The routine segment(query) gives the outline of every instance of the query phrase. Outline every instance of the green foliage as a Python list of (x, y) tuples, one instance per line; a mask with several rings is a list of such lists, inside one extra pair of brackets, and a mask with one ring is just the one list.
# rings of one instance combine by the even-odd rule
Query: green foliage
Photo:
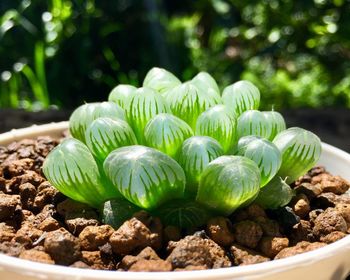
[(305, 106), (315, 107), (326, 106), (350, 106), (350, 33), (349, 1), (339, 0), (309, 1), (276, 0), (270, 1), (251, 0), (247, 1), (229, 0), (205, 1), (154, 1), (155, 5), (151, 8), (142, 1), (127, 0), (123, 1), (65, 0), (34, 1), (22, 0), (18, 1), (2, 0), (0, 6), (0, 107), (20, 107), (35, 110), (47, 107), (51, 104), (72, 108), (85, 102), (106, 100), (111, 89), (119, 84), (130, 84), (141, 87), (141, 81), (151, 67), (160, 66), (170, 70), (182, 80), (190, 80), (198, 71), (208, 71), (222, 87), (241, 79), (249, 80), (259, 88), (263, 96), (260, 108), (266, 110)]

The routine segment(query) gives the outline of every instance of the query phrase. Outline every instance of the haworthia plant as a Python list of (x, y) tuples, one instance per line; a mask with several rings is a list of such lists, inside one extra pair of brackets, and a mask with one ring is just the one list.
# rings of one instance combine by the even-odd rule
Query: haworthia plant
[(235, 83), (231, 85), (226, 87), (223, 91), (222, 95), (223, 103), (233, 110), (234, 113), (238, 116), (244, 112), (248, 110), (254, 110), (259, 108), (260, 102), (260, 92), (258, 88), (249, 81), (242, 80)]
[(124, 146), (135, 145), (137, 144), (137, 140), (135, 135), (133, 131), (126, 121), (118, 120), (119, 119), (114, 120), (109, 118), (98, 118), (88, 127), (85, 134), (86, 144), (89, 148), (93, 155), (101, 162), (103, 162), (110, 152), (111, 152), (117, 148)]
[(210, 94), (213, 92), (219, 95), (220, 95), (220, 91), (218, 86), (216, 82), (212, 76), (209, 73), (205, 72), (200, 72), (192, 79), (192, 83), (201, 88)]
[(85, 142), (85, 132), (88, 126), (96, 119), (102, 117), (107, 117), (113, 119), (118, 119), (125, 120), (125, 113), (123, 109), (114, 102), (103, 102), (99, 103), (89, 103), (82, 105), (76, 109), (74, 111), (71, 116), (69, 120), (69, 129), (72, 136), (80, 141)]
[(148, 88), (139, 88), (131, 98), (125, 110), (126, 110), (127, 119), (129, 123), (134, 131), (138, 141), (141, 145), (145, 143), (144, 134), (144, 129), (149, 120), (153, 117), (160, 113), (165, 113), (169, 112), (169, 108), (166, 103), (162, 96), (158, 94), (153, 90)]
[(207, 110), (200, 115), (197, 120), (196, 127), (196, 135), (202, 135), (209, 136), (215, 139), (220, 143), (223, 148), (225, 154), (232, 153), (238, 141), (237, 136), (236, 119), (234, 114), (224, 105), (216, 105)]
[(166, 93), (165, 97), (168, 103), (173, 114), (178, 117), (182, 119), (189, 124), (194, 131), (196, 127), (196, 122), (199, 115), (211, 107), (217, 104), (221, 103), (221, 99), (219, 95), (215, 93), (208, 95), (197, 86), (192, 83), (188, 82), (183, 84), (176, 87), (170, 91)]
[(104, 169), (107, 176), (112, 182), (116, 189), (128, 200), (138, 206), (145, 209), (152, 209), (171, 199), (180, 198), (184, 197), (185, 184), (186, 180), (184, 172), (180, 165), (172, 158), (161, 152), (149, 147), (134, 145), (135, 146), (123, 147), (115, 150), (108, 156), (104, 163)]
[(260, 170), (261, 176), (261, 187), (265, 186), (276, 174), (281, 166), (282, 160), (281, 153), (278, 148), (274, 144), (269, 141), (265, 139), (252, 136), (245, 136), (240, 139), (238, 143), (238, 154), (249, 158), (255, 162), (258, 166)]
[(147, 87), (153, 89), (157, 92), (162, 94), (175, 87), (181, 84), (181, 81), (174, 75), (170, 72), (164, 69), (155, 67), (148, 72), (143, 82), (143, 87)]
[(256, 163), (246, 157), (238, 156), (221, 156), (208, 164), (200, 178), (198, 192), (195, 200), (205, 205), (217, 212), (224, 215), (229, 215), (235, 210), (258, 193), (260, 188), (260, 171)]
[(194, 196), (197, 192), (199, 181), (203, 171), (210, 162), (218, 157), (223, 155), (224, 153), (223, 149), (219, 143), (214, 139), (210, 137), (204, 136), (194, 136), (184, 141), (178, 155), (178, 162), (183, 168), (185, 172), (187, 180), (186, 192), (190, 195)]
[(286, 125), (285, 121), (283, 117), (279, 112), (273, 111), (264, 111), (262, 112), (266, 120), (266, 122), (270, 124), (271, 126), (271, 131), (269, 136), (268, 139), (272, 141), (275, 137), (277, 134), (286, 129)]
[(111, 198), (121, 196), (118, 190), (113, 187), (107, 179), (101, 173), (97, 164), (89, 150), (83, 143), (75, 139), (65, 139), (60, 145), (50, 152), (45, 161), (43, 167), (43, 171), (49, 182), (61, 191), (65, 195), (80, 202), (88, 204), (95, 207), (99, 207), (105, 201)]
[(137, 88), (131, 85), (119, 84), (121, 85), (116, 86), (110, 93), (108, 99), (108, 101), (117, 103), (119, 106), (125, 109), (128, 101), (135, 92), (137, 89)]
[(175, 158), (183, 142), (188, 138), (193, 136), (193, 132), (190, 126), (185, 122), (177, 117), (170, 114), (163, 113), (157, 115), (150, 120), (147, 124), (144, 131), (145, 143), (149, 146), (157, 149), (161, 151), (170, 156)]

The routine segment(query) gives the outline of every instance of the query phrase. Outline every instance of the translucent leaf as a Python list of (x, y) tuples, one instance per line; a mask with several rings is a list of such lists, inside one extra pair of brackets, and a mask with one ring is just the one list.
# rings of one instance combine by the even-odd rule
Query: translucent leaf
[(237, 122), (237, 130), (238, 138), (245, 136), (253, 135), (254, 136), (259, 136), (264, 138), (269, 139), (272, 133), (272, 124), (268, 122), (263, 113), (259, 111), (255, 110), (248, 110), (241, 114)]
[(253, 110), (258, 109), (260, 102), (260, 92), (258, 88), (249, 81), (242, 80), (235, 83), (225, 88), (222, 95), (223, 103), (233, 110), (237, 117), (247, 110)]
[(118, 104), (120, 107), (125, 109), (128, 101), (135, 92), (137, 89), (137, 88), (131, 85), (124, 84), (120, 84), (114, 88), (113, 89), (110, 93), (108, 99), (108, 101), (114, 102)]
[(258, 166), (260, 170), (261, 178), (261, 187), (265, 186), (277, 173), (281, 165), (282, 159), (281, 154), (278, 148), (274, 144), (267, 140), (262, 138), (255, 138), (251, 136), (245, 136), (240, 139), (238, 143), (238, 154), (246, 157), (254, 161)]
[(140, 211), (140, 208), (123, 198), (117, 198), (105, 202), (103, 206), (102, 213), (102, 219), (103, 223), (110, 225), (117, 230), (124, 222), (132, 217), (134, 213)]
[(278, 173), (279, 176), (283, 178), (287, 178), (286, 181), (288, 184), (294, 181), (298, 178), (303, 175), (311, 168), (315, 165), (319, 158), (321, 154), (321, 142), (319, 138), (313, 133), (304, 129), (296, 127), (292, 127), (279, 133), (275, 138), (273, 142), (281, 152), (282, 156), (282, 164)]
[(219, 143), (214, 139), (210, 137), (204, 136), (194, 136), (184, 141), (178, 156), (178, 161), (185, 171), (187, 183), (186, 192), (193, 195), (197, 194), (198, 185), (202, 172), (211, 161), (223, 155), (223, 149)]
[(229, 215), (240, 206), (255, 196), (259, 192), (260, 186), (260, 171), (256, 163), (246, 157), (238, 156), (221, 156), (210, 163), (203, 172), (203, 173), (200, 179), (196, 201), (224, 215)]
[(170, 114), (162, 113), (154, 117), (147, 123), (144, 134), (147, 146), (149, 146), (157, 149), (172, 157), (176, 156), (183, 142), (189, 137), (193, 136), (193, 132), (191, 128), (187, 123), (180, 119)]
[(196, 135), (210, 136), (218, 141), (221, 145), (223, 149), (225, 154), (232, 153), (237, 143), (236, 119), (233, 113), (229, 111), (225, 105), (217, 105), (210, 108), (204, 112), (198, 117), (196, 125)]
[(269, 209), (275, 209), (287, 205), (291, 200), (294, 195), (294, 192), (289, 185), (278, 176), (276, 176), (263, 188), (260, 191), (255, 201), (258, 204), (264, 208)]
[(106, 180), (103, 177), (100, 173), (99, 169), (92, 155), (87, 147), (83, 143), (75, 139), (71, 138), (65, 140), (53, 150), (47, 156), (43, 165), (43, 172), (50, 183), (61, 192), (65, 195), (77, 201), (83, 202), (95, 207), (99, 207), (105, 201), (114, 197), (120, 197), (120, 193)]
[(184, 171), (178, 163), (170, 157), (161, 152), (149, 147), (135, 145), (117, 149), (110, 154), (106, 159), (104, 163), (104, 169), (107, 176), (124, 197), (141, 208), (150, 209), (154, 208), (171, 199), (180, 198), (184, 196), (185, 183), (186, 181)]
[(143, 82), (143, 87), (147, 87), (152, 89), (161, 94), (181, 84), (181, 81), (174, 75), (170, 72), (162, 68), (159, 68), (155, 67), (151, 69), (150, 69), (146, 75), (146, 76)]
[(69, 122), (69, 127), (71, 135), (75, 138), (85, 143), (85, 132), (88, 126), (96, 119), (102, 117), (107, 117), (113, 119), (118, 119), (125, 120), (125, 113), (123, 109), (113, 102), (104, 102), (100, 103), (88, 103), (80, 106), (76, 109), (74, 111), (70, 117)]
[(181, 228), (188, 229), (192, 229), (204, 225), (208, 220), (211, 216), (211, 213), (202, 205), (194, 201), (188, 200), (173, 200), (166, 203), (154, 211), (154, 215), (160, 217), (164, 225), (168, 225), (175, 226)]
[(180, 85), (166, 93), (164, 96), (173, 114), (182, 119), (189, 124), (194, 132), (196, 127), (195, 127), (198, 116), (203, 112), (215, 105), (221, 103), (221, 99), (219, 95), (215, 93), (209, 95), (195, 85), (189, 82)]
[(113, 120), (109, 118), (98, 118), (87, 128), (85, 137), (86, 139), (86, 144), (89, 148), (92, 153), (99, 161), (99, 162), (103, 162), (110, 152), (111, 152), (117, 148), (124, 146), (134, 145), (138, 143), (135, 135), (128, 123), (122, 120)]
[(160, 113), (166, 113), (170, 111), (165, 101), (161, 95), (157, 94), (154, 90), (147, 88), (139, 88), (131, 98), (127, 106), (126, 111), (128, 122), (131, 126), (136, 135), (137, 139), (140, 144), (145, 144), (144, 133), (144, 129), (149, 120), (153, 117)]
[(192, 83), (199, 87), (209, 90), (211, 89), (213, 91), (217, 94), (220, 95), (220, 91), (218, 86), (215, 80), (209, 73), (205, 72), (200, 72), (192, 79)]
[(271, 125), (271, 132), (268, 138), (268, 140), (272, 141), (275, 137), (277, 134), (286, 129), (286, 126), (285, 121), (283, 117), (279, 112), (273, 111), (264, 111), (262, 112), (265, 117), (266, 121)]

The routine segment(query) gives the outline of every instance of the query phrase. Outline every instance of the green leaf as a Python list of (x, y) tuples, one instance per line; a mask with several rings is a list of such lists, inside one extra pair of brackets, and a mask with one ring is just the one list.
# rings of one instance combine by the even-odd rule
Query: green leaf
[(195, 132), (197, 117), (203, 112), (215, 105), (221, 103), (221, 99), (219, 95), (215, 93), (209, 95), (192, 83), (188, 82), (182, 84), (167, 92), (164, 96), (166, 100), (169, 105), (171, 110), (174, 115), (182, 119), (189, 124)]
[(210, 137), (204, 136), (193, 136), (184, 141), (178, 156), (178, 161), (184, 170), (185, 171), (187, 183), (186, 190), (187, 193), (193, 196), (197, 193), (198, 185), (202, 172), (211, 161), (223, 155), (224, 154), (223, 149), (219, 143), (214, 139)]
[(108, 99), (108, 101), (117, 103), (120, 107), (125, 109), (128, 101), (135, 92), (137, 89), (137, 88), (131, 85), (124, 84), (120, 84), (114, 88), (113, 89), (110, 93)]
[(181, 84), (181, 81), (174, 75), (170, 72), (164, 69), (160, 68), (154, 67), (147, 73), (145, 78), (143, 82), (143, 87), (147, 87), (152, 89), (161, 94)]
[(133, 214), (141, 210), (141, 209), (127, 200), (123, 198), (117, 198), (105, 202), (103, 206), (102, 213), (102, 219), (103, 223), (110, 225), (114, 228), (117, 229), (127, 220), (131, 218)]
[(113, 119), (118, 119), (125, 120), (125, 113), (123, 109), (113, 102), (103, 102), (101, 103), (88, 103), (80, 106), (76, 109), (74, 111), (70, 117), (69, 122), (69, 127), (71, 135), (75, 138), (85, 143), (85, 133), (87, 128), (92, 122), (98, 118), (103, 117), (107, 117)]
[(161, 95), (157, 94), (154, 90), (147, 88), (139, 88), (131, 98), (127, 106), (126, 111), (128, 121), (136, 135), (137, 139), (140, 144), (145, 144), (144, 134), (144, 130), (146, 125), (150, 119), (160, 113), (166, 113), (170, 111), (165, 101)]
[(321, 154), (321, 141), (314, 133), (298, 127), (293, 127), (278, 133), (273, 142), (281, 152), (282, 156), (282, 164), (278, 173), (279, 177), (285, 178), (287, 177), (286, 181), (288, 184), (294, 181), (304, 174), (317, 163)]
[(272, 124), (268, 122), (263, 113), (259, 111), (255, 110), (248, 110), (243, 113), (242, 113), (238, 119), (237, 124), (237, 130), (238, 138), (245, 136), (253, 135), (254, 136), (259, 136), (264, 138), (269, 139), (272, 133)]
[(215, 80), (209, 73), (205, 72), (200, 72), (192, 79), (192, 83), (199, 87), (207, 90), (211, 90), (215, 92), (216, 94), (220, 95), (220, 91), (218, 86)]
[(71, 138), (65, 140), (48, 154), (43, 165), (43, 171), (49, 182), (65, 195), (77, 201), (88, 204), (94, 207), (98, 207), (107, 200), (116, 197), (120, 197), (120, 193), (100, 174), (100, 171), (92, 155), (87, 147), (83, 143), (75, 139)]
[(260, 102), (260, 92), (258, 88), (249, 81), (242, 80), (235, 83), (225, 88), (222, 95), (223, 103), (233, 110), (237, 117), (247, 110), (253, 110), (258, 109)]
[(176, 156), (183, 142), (189, 137), (193, 136), (193, 132), (191, 128), (187, 123), (180, 119), (170, 114), (163, 113), (157, 115), (150, 120), (147, 124), (144, 132), (146, 144), (151, 147), (155, 148), (164, 153), (172, 157)]
[(224, 105), (215, 105), (204, 112), (198, 117), (196, 125), (196, 135), (200, 135), (209, 136), (217, 140), (221, 145), (223, 149), (225, 154), (232, 153), (237, 143), (236, 120), (234, 114), (228, 110), (228, 108)]
[(108, 156), (104, 163), (104, 169), (107, 176), (124, 197), (136, 205), (142, 208), (149, 209), (155, 208), (168, 200), (183, 197), (184, 193), (186, 178), (183, 170), (177, 162), (165, 154), (152, 148), (136, 145), (117, 149)]
[(92, 153), (99, 161), (99, 162), (103, 162), (110, 152), (111, 152), (117, 148), (124, 146), (134, 145), (138, 143), (135, 135), (128, 123), (122, 120), (113, 120), (109, 118), (98, 118), (88, 127), (85, 134), (86, 144)]
[(260, 191), (255, 201), (259, 205), (266, 209), (275, 209), (287, 205), (291, 200), (294, 195), (294, 192), (289, 185), (278, 176), (276, 176), (263, 188)]
[(276, 174), (281, 166), (282, 160), (281, 154), (278, 148), (274, 144), (267, 140), (262, 138), (255, 138), (251, 136), (245, 136), (240, 139), (238, 143), (238, 154), (246, 157), (254, 161), (258, 166), (260, 170), (261, 178), (261, 187), (265, 186)]
[(264, 111), (262, 112), (265, 117), (267, 124), (268, 122), (271, 126), (271, 132), (268, 138), (268, 140), (272, 141), (275, 137), (277, 134), (286, 129), (286, 126), (285, 121), (283, 117), (279, 112), (273, 111)]
[(167, 226), (169, 225), (174, 226), (185, 229), (192, 229), (206, 224), (206, 223), (211, 216), (211, 213), (202, 205), (194, 201), (181, 199), (183, 200), (173, 200), (166, 203), (155, 210), (153, 214), (161, 219), (162, 223)]
[(196, 201), (224, 215), (229, 215), (240, 206), (255, 196), (259, 192), (260, 186), (260, 171), (256, 163), (246, 157), (238, 156), (221, 156), (210, 163), (203, 172), (203, 173), (200, 179)]

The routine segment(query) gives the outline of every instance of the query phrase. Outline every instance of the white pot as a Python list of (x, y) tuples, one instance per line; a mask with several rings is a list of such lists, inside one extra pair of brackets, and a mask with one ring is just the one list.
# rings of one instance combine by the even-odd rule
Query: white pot
[[(28, 280), (51, 279), (78, 280), (102, 280), (111, 279), (116, 280), (125, 279), (129, 280), (134, 279), (147, 279), (151, 280), (164, 279), (194, 279), (202, 280), (209, 279), (241, 279), (248, 280), (252, 279), (277, 280), (289, 280), (304, 279), (331, 280), (329, 279), (339, 280), (344, 279), (350, 272), (350, 235), (334, 243), (313, 251), (288, 258), (252, 265), (211, 270), (178, 272), (159, 272), (155, 273), (137, 272), (100, 271), (96, 270), (71, 268), (62, 266), (37, 263), (10, 257), (0, 254), (0, 280)], [(332, 174), (341, 176), (350, 181), (350, 154), (347, 153), (327, 144), (322, 144), (323, 151), (319, 163), (327, 168)], [(43, 135), (59, 136), (63, 130), (67, 128), (67, 122), (62, 122), (16, 130), (6, 133), (0, 135), (0, 145), (5, 145), (11, 142), (26, 138), (32, 138)]]

